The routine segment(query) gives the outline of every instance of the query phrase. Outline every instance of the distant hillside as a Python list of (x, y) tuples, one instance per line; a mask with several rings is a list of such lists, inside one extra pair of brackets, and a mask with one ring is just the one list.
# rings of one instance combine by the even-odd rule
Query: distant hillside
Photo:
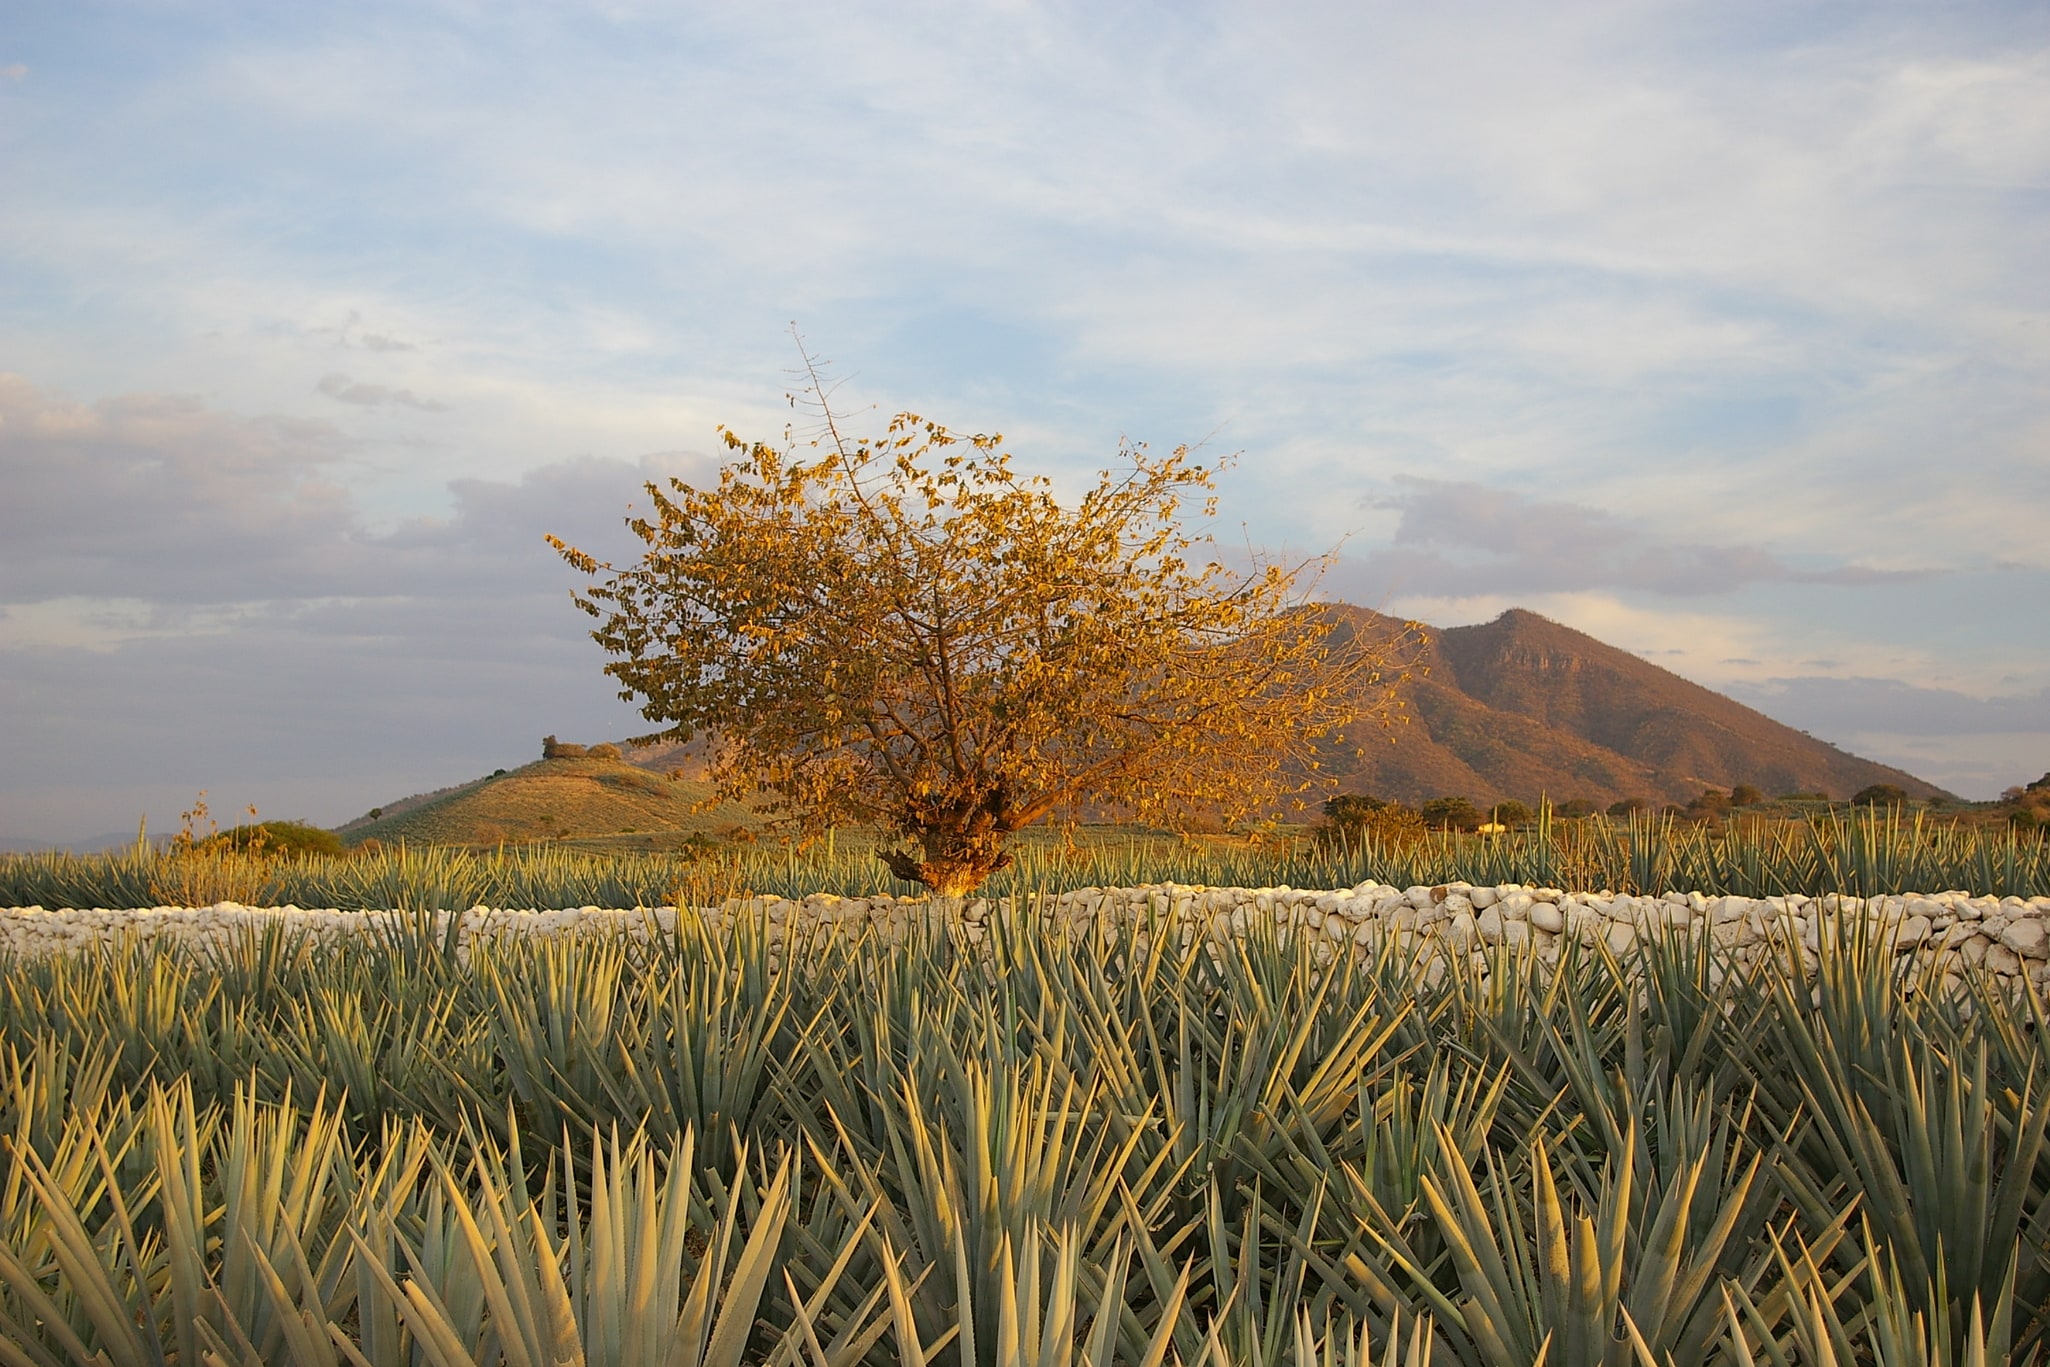
[(703, 811), (696, 809), (712, 792), (708, 784), (688, 778), (667, 778), (621, 759), (543, 759), (513, 770), (416, 798), (399, 800), (373, 817), (367, 815), (336, 828), (350, 844), (373, 838), (385, 843), (488, 845), (565, 838), (617, 848), (669, 848), (693, 836), (719, 838), (758, 827), (761, 818), (740, 803), (720, 802)]
[[(1384, 736), (1367, 735), (1364, 757), (1333, 753), (1326, 762), (1334, 791), (1366, 791), (1412, 803), (1440, 795), (1463, 795), (1482, 805), (1509, 799), (1590, 799), (1602, 805), (1633, 796), (1665, 802), (1685, 801), (1707, 788), (1749, 783), (1766, 793), (1823, 792), (1842, 799), (1873, 783), (1890, 783), (1922, 798), (1951, 795), (1901, 770), (1857, 757), (1617, 648), (1528, 611), (1512, 608), (1490, 623), (1431, 632), (1423, 676), (1406, 693), (1411, 720)], [(1399, 629), (1401, 623), (1367, 609), (1332, 608), (1346, 629), (1376, 635)]]
[[(54, 852), (80, 854), (97, 853), (135, 846), (138, 834), (133, 830), (123, 833), (110, 833), (88, 839), (68, 841), (26, 838), (0, 837), (0, 853), (35, 853)], [(162, 843), (167, 837), (151, 836), (152, 843)]]

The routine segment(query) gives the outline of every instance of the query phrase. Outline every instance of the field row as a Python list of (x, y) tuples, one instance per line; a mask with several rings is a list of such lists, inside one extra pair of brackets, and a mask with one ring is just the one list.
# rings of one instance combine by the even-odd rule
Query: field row
[[(1424, 913), (1408, 887), (1322, 895), (1153, 888), (1145, 898), (1204, 908), (1230, 939), (1061, 934), (1042, 917), (995, 918), (986, 937), (833, 935), (778, 956), (767, 916), (696, 919), (660, 936), (486, 937), (459, 957), (426, 917), (386, 918), (387, 933), (319, 943), (276, 922), (209, 949), (132, 941), (10, 961), (0, 979), (0, 1122), (13, 1174), (0, 1188), (0, 1334), (13, 1362), (142, 1364), (737, 1363), (1363, 1363), (1391, 1347), (1461, 1365), (2026, 1362), (2050, 1336), (2050, 1084), (2043, 1003), (1967, 974), (1959, 994), (1903, 994), (1893, 944), (1820, 935), (1811, 954), (1718, 959), (1695, 936), (1645, 936), (1626, 960), (1560, 932), (1558, 957), (1498, 952), (1483, 975), (1462, 955), (1427, 982), (1397, 956), (1319, 955), (1345, 898)], [(1420, 898), (1444, 917), (1535, 926), (1578, 905), (1538, 889), (1432, 886)], [(2019, 924), (2015, 904), (1951, 896), (1896, 909), (1952, 925)], [(1871, 907), (1788, 900), (1815, 927)], [(1729, 904), (1702, 898), (1684, 912), (1711, 932)]]
[(1085, 889), (1013, 899), (905, 899), (894, 897), (733, 898), (710, 908), (469, 910), (420, 913), (241, 907), (118, 909), (0, 908), (0, 953), (38, 957), (131, 939), (217, 947), (275, 930), (316, 941), (414, 932), (450, 946), (465, 961), (475, 942), (501, 937), (617, 933), (640, 939), (673, 935), (693, 922), (715, 931), (753, 922), (772, 947), (831, 934), (874, 932), (887, 941), (934, 932), (971, 944), (983, 942), (991, 924), (1023, 915), (1090, 939), (1129, 934), (1142, 947), (1158, 936), (1181, 948), (1271, 936), (1282, 950), (1300, 937), (1320, 965), (1342, 956), (1419, 961), (1419, 971), (1442, 976), (1447, 960), (1464, 956), (1484, 975), (1498, 953), (1525, 951), (1552, 962), (1575, 943), (1627, 958), (1644, 939), (1693, 936), (1709, 954), (1744, 967), (1763, 954), (1793, 955), (1814, 969), (1824, 942), (1881, 945), (1901, 960), (1902, 978), (1958, 991), (1966, 974), (1984, 973), (2012, 990), (2050, 990), (2050, 896), (1994, 898), (1957, 891), (1862, 898), (1842, 895), (1751, 898), (1672, 892), (1654, 898), (1512, 885), (1446, 884), (1397, 888), (1369, 881), (1344, 890), (1213, 888), (1172, 885)]
[[(2050, 844), (2040, 834), (1939, 822), (1880, 806), (1798, 820), (1739, 820), (1717, 829), (1656, 817), (1541, 821), (1493, 836), (1421, 831), (1402, 838), (1319, 841), (1306, 838), (1178, 839), (1142, 833), (1092, 834), (1082, 845), (1041, 837), (1019, 843), (1014, 865), (991, 878), (981, 891), (997, 897), (1149, 883), (1343, 888), (1371, 880), (1396, 886), (1527, 884), (1569, 890), (1655, 895), (1674, 888), (1753, 898), (1833, 892), (1869, 896), (1945, 888), (2025, 898), (2050, 894)], [(220, 904), (425, 910), (506, 907), (713, 905), (730, 896), (905, 895), (917, 890), (891, 877), (869, 848), (823, 841), (808, 847), (745, 847), (687, 854), (587, 854), (552, 845), (476, 850), (441, 846), (389, 847), (344, 857), (258, 858), (211, 846), (175, 854), (144, 848), (113, 855), (0, 855), (0, 905), (127, 908)]]

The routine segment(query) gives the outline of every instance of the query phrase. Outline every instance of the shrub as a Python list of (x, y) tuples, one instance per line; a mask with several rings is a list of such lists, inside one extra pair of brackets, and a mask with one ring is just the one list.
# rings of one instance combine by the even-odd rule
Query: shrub
[(1610, 817), (1627, 817), (1632, 814), (1649, 810), (1652, 804), (1649, 799), (1638, 796), (1631, 796), (1610, 804), (1606, 811)]
[(1870, 785), (1860, 790), (1852, 797), (1851, 802), (1853, 806), (1876, 806), (1899, 807), (1907, 804), (1908, 798), (1903, 789), (1894, 784), (1880, 783)]
[(1733, 806), (1748, 806), (1760, 804), (1765, 800), (1762, 791), (1754, 785), (1746, 783), (1739, 783), (1732, 788), (1728, 798), (1729, 804)]
[(581, 758), (586, 756), (586, 749), (581, 745), (560, 742), (552, 734), (543, 738), (543, 759)]
[[(200, 844), (205, 848), (221, 848), (243, 853), (289, 857), (341, 854), (344, 848), (341, 838), (335, 832), (301, 821), (267, 821), (237, 826), (210, 836)], [(372, 815), (376, 816), (381, 809), (373, 809)]]
[(587, 757), (597, 759), (620, 760), (623, 756), (618, 746), (610, 743), (602, 743), (590, 747), (585, 752)]
[(1555, 815), (1564, 818), (1582, 818), (1593, 815), (1599, 810), (1597, 803), (1592, 799), (1582, 798), (1569, 799), (1555, 808)]

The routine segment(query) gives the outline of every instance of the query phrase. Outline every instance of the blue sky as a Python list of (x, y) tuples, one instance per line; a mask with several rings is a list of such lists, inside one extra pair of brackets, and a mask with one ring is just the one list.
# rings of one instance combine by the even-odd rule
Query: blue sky
[(1129, 438), (1243, 453), (1223, 486), (1225, 532), (1274, 549), (1343, 549), (1329, 592), (1449, 627), (1529, 606), (1843, 745), (1983, 797), (2050, 765), (2050, 42), (2042, 4), (836, 5), (9, 3), (0, 38), (0, 835), (61, 840), (171, 819), (204, 786), (217, 806), (325, 821), (530, 757), (544, 731), (588, 740), (631, 733), (542, 532), (603, 548), (643, 477), (712, 471), (718, 423), (768, 437), (784, 426), (793, 319), (847, 382), (843, 400), (1006, 433), (1022, 462), (1073, 488)]

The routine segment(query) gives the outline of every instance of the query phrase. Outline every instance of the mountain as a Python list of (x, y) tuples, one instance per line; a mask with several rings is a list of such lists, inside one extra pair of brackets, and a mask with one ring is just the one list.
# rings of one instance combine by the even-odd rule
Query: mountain
[(619, 849), (670, 848), (694, 836), (712, 838), (732, 835), (759, 825), (760, 817), (741, 804), (722, 802), (706, 805), (711, 786), (681, 773), (673, 777), (624, 759), (581, 757), (545, 759), (465, 784), (397, 801), (336, 828), (351, 845), (372, 838), (384, 843), (488, 845), (570, 837), (582, 845)]
[[(1711, 786), (1724, 789), (1747, 782), (1769, 795), (1818, 791), (1842, 799), (1869, 785), (1889, 782), (1915, 797), (1950, 797), (1942, 790), (1901, 770), (1860, 758), (1597, 639), (1526, 610), (1512, 609), (1486, 624), (1429, 632), (1419, 675), (1406, 690), (1408, 722), (1383, 735), (1366, 734), (1364, 755), (1330, 754), (1331, 791), (1363, 791), (1412, 803), (1436, 796), (1464, 796), (1482, 806), (1509, 799), (1590, 799), (1603, 806), (1630, 796), (1681, 803)], [(1401, 630), (1399, 620), (1341, 604), (1330, 609), (1344, 630), (1379, 638)]]

